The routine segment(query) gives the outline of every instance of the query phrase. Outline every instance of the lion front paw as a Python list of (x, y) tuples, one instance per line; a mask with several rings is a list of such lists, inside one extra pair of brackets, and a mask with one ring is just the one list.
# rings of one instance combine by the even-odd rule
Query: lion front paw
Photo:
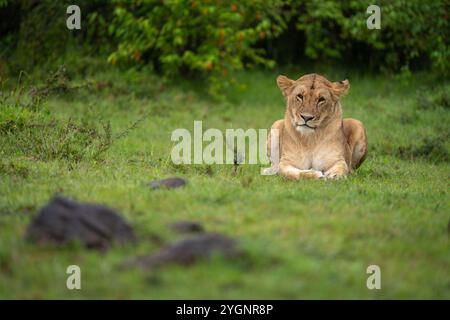
[(261, 172), (262, 175), (274, 175), (278, 173), (279, 171), (279, 167), (276, 165), (272, 166), (271, 167), (262, 169)]
[(299, 170), (298, 177), (300, 179), (304, 178), (309, 179), (320, 179), (324, 178), (324, 174), (320, 171), (314, 170)]
[(324, 178), (327, 179), (337, 179), (346, 178), (346, 173), (341, 170), (330, 169), (324, 173)]

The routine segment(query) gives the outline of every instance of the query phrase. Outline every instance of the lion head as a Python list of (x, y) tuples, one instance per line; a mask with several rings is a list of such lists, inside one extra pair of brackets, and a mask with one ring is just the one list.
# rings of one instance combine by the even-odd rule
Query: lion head
[(303, 134), (313, 133), (318, 129), (325, 127), (332, 121), (337, 119), (342, 120), (342, 112), (339, 100), (345, 93), (348, 89), (350, 85), (348, 80), (337, 82), (331, 82), (324, 77), (317, 74), (307, 74), (294, 81), (286, 77), (281, 75), (277, 77), (277, 82), (278, 86), (287, 100), (287, 107), (286, 114), (289, 118), (295, 130)]

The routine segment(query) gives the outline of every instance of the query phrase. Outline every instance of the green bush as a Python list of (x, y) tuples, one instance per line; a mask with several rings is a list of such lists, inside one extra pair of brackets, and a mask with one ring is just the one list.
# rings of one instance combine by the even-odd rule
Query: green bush
[[(107, 37), (107, 26), (105, 21), (110, 18), (112, 12), (109, 0), (80, 0), (76, 1), (66, 0), (55, 1), (51, 0), (32, 1), (28, 0), (18, 0), (14, 1), (0, 0), (0, 51), (0, 76), (5, 73), (1, 69), (9, 69), (14, 78), (21, 70), (29, 72), (38, 70), (44, 75), (55, 68), (66, 60), (79, 61), (81, 65), (86, 62), (81, 59), (92, 54), (98, 56), (100, 52), (111, 51)], [(75, 3), (81, 7), (82, 29), (73, 31), (67, 29), (66, 24), (67, 15), (66, 10), (68, 6)], [(73, 64), (70, 69), (75, 69)], [(76, 65), (80, 69), (84, 67)]]
[(372, 66), (376, 70), (395, 72), (405, 68), (409, 68), (412, 63), (430, 61), (434, 69), (447, 75), (450, 70), (450, 50), (448, 40), (450, 25), (448, 19), (448, 1), (442, 0), (425, 2), (421, 0), (399, 0), (379, 3), (381, 10), (381, 30), (369, 30), (366, 25), (366, 21), (369, 16), (366, 12), (367, 7), (374, 2), (369, 0), (339, 1), (330, 0), (318, 1), (295, 1), (292, 9), (300, 14), (296, 16), (297, 22), (297, 28), (305, 33), (306, 38), (305, 55), (312, 59), (341, 58), (353, 62), (357, 59)]
[[(293, 49), (304, 48), (301, 54), (313, 60), (320, 61), (338, 59), (351, 63), (358, 61), (377, 71), (396, 72), (409, 69), (413, 65), (430, 65), (436, 70), (446, 75), (450, 69), (450, 52), (448, 42), (448, 24), (446, 0), (427, 2), (420, 0), (399, 0), (378, 4), (381, 8), (381, 30), (369, 30), (365, 24), (369, 15), (366, 11), (373, 1), (337, 1), (333, 0), (315, 1), (293, 1), (289, 0), (271, 1), (246, 1), (234, 4), (226, 1), (127, 1), (115, 0), (115, 16), (109, 30), (117, 42), (117, 50), (109, 57), (112, 63), (122, 60), (134, 60), (139, 63), (148, 62), (155, 68), (170, 76), (192, 74), (208, 75), (225, 73), (252, 64), (274, 65), (266, 53), (257, 47), (265, 46), (272, 39), (286, 32), (288, 23), (295, 22), (297, 32), (302, 33), (304, 42)], [(291, 53), (278, 52), (276, 47), (271, 49), (272, 56), (278, 56)], [(283, 41), (291, 41), (288, 36)]]
[(173, 78), (180, 75), (190, 77), (199, 76), (208, 78), (210, 94), (218, 95), (231, 71), (238, 70), (246, 66), (258, 65), (273, 66), (274, 62), (266, 58), (264, 50), (255, 46), (259, 42), (278, 35), (283, 29), (284, 21), (279, 12), (281, 1), (274, 0), (268, 1), (259, 0), (238, 2), (218, 1), (186, 1), (182, 0), (166, 1), (129, 1), (115, 0), (114, 18), (109, 28), (109, 32), (117, 42), (117, 49), (108, 57), (112, 65), (122, 61), (133, 61), (137, 63), (149, 63), (155, 70)]
[(20, 70), (30, 70), (36, 65), (42, 65), (55, 60), (62, 56), (66, 52), (66, 48), (68, 37), (66, 33), (65, 18), (65, 14), (66, 7), (63, 1), (58, 1), (44, 0), (39, 3), (32, 1), (20, 1), (21, 16), (20, 21), (20, 28), (16, 51), (15, 69)]
[(82, 10), (82, 30), (69, 32), (65, 26), (66, 6), (73, 3), (68, 0), (56, 1), (12, 1), (0, 0), (0, 33), (4, 34), (0, 39), (0, 76), (11, 70), (15, 77), (16, 71), (37, 68), (44, 70), (52, 69), (63, 61), (69, 61), (71, 69), (84, 71), (96, 68), (87, 57), (102, 54), (109, 55), (109, 62), (126, 68), (145, 65), (172, 80), (180, 76), (206, 79), (208, 91), (216, 96), (223, 94), (224, 87), (233, 82), (232, 71), (258, 65), (272, 68), (276, 61), (297, 64), (306, 58), (315, 62), (338, 62), (348, 66), (356, 65), (365, 70), (410, 74), (410, 70), (429, 69), (437, 75), (448, 76), (450, 65), (448, 0), (427, 1), (415, 0), (376, 1), (381, 9), (381, 30), (369, 30), (365, 24), (369, 15), (366, 11), (372, 0), (337, 1), (333, 0), (314, 1), (304, 0), (259, 0), (245, 1), (197, 0), (80, 0), (76, 2)]

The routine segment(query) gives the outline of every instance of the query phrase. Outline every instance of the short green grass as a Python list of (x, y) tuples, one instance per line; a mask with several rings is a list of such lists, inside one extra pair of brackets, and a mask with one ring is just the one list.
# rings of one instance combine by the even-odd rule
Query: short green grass
[[(258, 71), (241, 74), (239, 78), (246, 88), (228, 90), (226, 102), (217, 102), (201, 96), (195, 85), (163, 84), (156, 78), (141, 72), (104, 71), (93, 77), (94, 83), (107, 83), (102, 90), (87, 90), (51, 98), (40, 117), (99, 123), (110, 121), (113, 134), (126, 131), (101, 157), (45, 157), (33, 148), (19, 151), (15, 142), (22, 129), (1, 135), (0, 200), (0, 298), (69, 298), (212, 299), (216, 298), (333, 299), (450, 298), (449, 202), (449, 134), (448, 83), (426, 81), (424, 76), (402, 79), (358, 74), (350, 75), (351, 90), (343, 100), (344, 115), (362, 120), (366, 126), (370, 146), (368, 158), (359, 170), (348, 178), (340, 181), (287, 181), (277, 176), (260, 176), (261, 165), (243, 165), (236, 170), (233, 166), (217, 165), (175, 166), (170, 162), (171, 132), (178, 127), (193, 130), (193, 120), (203, 120), (203, 128), (267, 128), (284, 114), (284, 101), (275, 84), (276, 72)], [(81, 201), (101, 203), (118, 210), (134, 226), (141, 241), (135, 246), (115, 247), (105, 254), (90, 251), (75, 245), (66, 248), (40, 247), (24, 241), (25, 230), (33, 216), (56, 192)], [(155, 251), (159, 247), (148, 239), (157, 233), (167, 244), (180, 238), (167, 229), (166, 225), (177, 220), (191, 220), (201, 222), (207, 230), (224, 233), (238, 239), (246, 254), (243, 258), (228, 260), (220, 256), (188, 267), (170, 266), (150, 271), (121, 268), (122, 262), (134, 256)], [(183, 189), (151, 191), (146, 185), (149, 181), (175, 175), (189, 179), (189, 185)], [(66, 287), (66, 267), (73, 264), (80, 265), (82, 272), (82, 289), (70, 291)], [(373, 263), (381, 268), (381, 290), (368, 290), (366, 268)], [(329, 73), (325, 76), (341, 81), (342, 72)], [(52, 145), (52, 135), (41, 143)], [(125, 130), (138, 119), (137, 128)], [(291, 70), (287, 75), (294, 77), (300, 74)], [(0, 114), (8, 111), (2, 104)]]

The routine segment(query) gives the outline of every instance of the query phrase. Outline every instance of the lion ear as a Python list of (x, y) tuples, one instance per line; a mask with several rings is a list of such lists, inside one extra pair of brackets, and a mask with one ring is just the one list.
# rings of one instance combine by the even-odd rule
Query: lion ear
[(335, 94), (339, 97), (343, 96), (346, 93), (350, 86), (349, 82), (347, 79), (342, 81), (332, 83), (332, 89)]
[(284, 96), (286, 96), (288, 95), (288, 91), (292, 86), (294, 82), (294, 81), (290, 79), (283, 75), (279, 75), (276, 80), (277, 80), (277, 84)]

